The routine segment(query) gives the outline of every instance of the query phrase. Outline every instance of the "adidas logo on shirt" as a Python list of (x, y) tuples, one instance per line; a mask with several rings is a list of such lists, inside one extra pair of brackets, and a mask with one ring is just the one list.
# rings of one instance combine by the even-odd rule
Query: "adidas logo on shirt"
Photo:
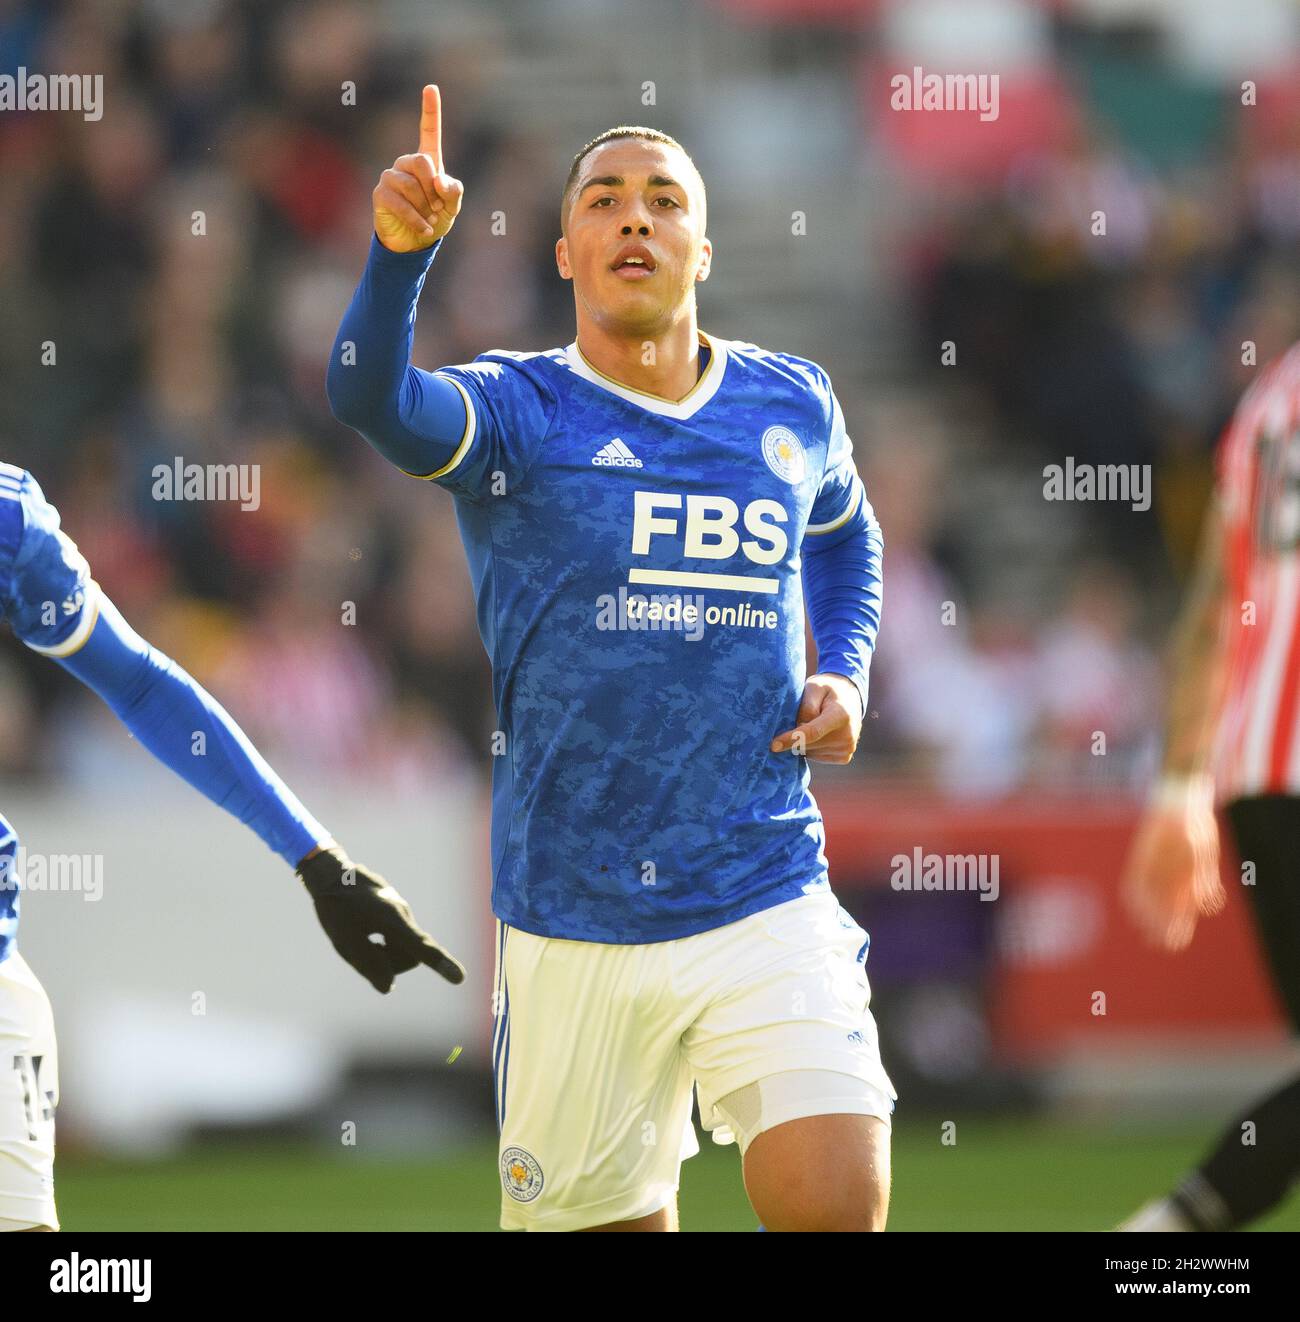
[(592, 460), (593, 465), (609, 467), (643, 468), (642, 461), (634, 456), (621, 438), (615, 438), (596, 453)]

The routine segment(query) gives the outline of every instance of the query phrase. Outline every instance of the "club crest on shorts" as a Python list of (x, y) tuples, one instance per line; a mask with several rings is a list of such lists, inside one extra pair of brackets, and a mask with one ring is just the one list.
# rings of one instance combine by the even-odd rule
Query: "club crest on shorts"
[(773, 473), (792, 486), (799, 485), (805, 474), (806, 464), (804, 447), (793, 431), (786, 426), (777, 425), (767, 428), (762, 437), (761, 446), (764, 459)]
[(542, 1190), (544, 1178), (540, 1165), (530, 1153), (519, 1147), (510, 1147), (503, 1152), (500, 1159), (500, 1168), (503, 1185), (508, 1195), (516, 1201), (525, 1203), (534, 1200)]

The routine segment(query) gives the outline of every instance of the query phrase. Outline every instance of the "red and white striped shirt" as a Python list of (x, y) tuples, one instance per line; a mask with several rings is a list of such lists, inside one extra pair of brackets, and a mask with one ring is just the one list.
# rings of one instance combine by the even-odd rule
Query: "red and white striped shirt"
[(1221, 442), (1217, 458), (1219, 499), (1224, 519), (1224, 548), (1228, 603), (1229, 677), (1216, 757), (1216, 798), (1221, 802), (1267, 794), (1300, 794), (1300, 347), (1299, 343), (1269, 365), (1243, 396)]

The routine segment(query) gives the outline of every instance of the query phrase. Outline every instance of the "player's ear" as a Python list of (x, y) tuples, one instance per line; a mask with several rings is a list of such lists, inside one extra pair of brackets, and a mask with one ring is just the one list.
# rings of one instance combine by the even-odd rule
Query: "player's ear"
[(712, 246), (710, 240), (706, 238), (701, 242), (701, 257), (695, 277), (697, 282), (702, 282), (707, 279), (711, 269)]
[(555, 253), (558, 271), (562, 278), (567, 280), (572, 278), (572, 270), (569, 263), (567, 237), (563, 236), (557, 240)]

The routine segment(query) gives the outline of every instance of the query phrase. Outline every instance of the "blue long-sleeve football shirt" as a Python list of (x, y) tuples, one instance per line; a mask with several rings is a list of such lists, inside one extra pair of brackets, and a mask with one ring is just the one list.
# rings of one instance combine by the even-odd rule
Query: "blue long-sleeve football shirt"
[(452, 491), (476, 597), (480, 632), (492, 662), (499, 731), (493, 790), (493, 908), (502, 921), (542, 936), (615, 943), (662, 941), (708, 930), (828, 885), (823, 829), (804, 758), (768, 751), (773, 736), (794, 726), (805, 680), (804, 607), (809, 606), (822, 670), (849, 676), (866, 706), (867, 669), (879, 622), (882, 540), (855, 466), (841, 410), (824, 370), (808, 360), (701, 333), (710, 361), (688, 396), (674, 403), (604, 377), (575, 344), (532, 354), (499, 350), (431, 374), (409, 365), (416, 304), (436, 249), (395, 255), (373, 239), (369, 261), (338, 333), (326, 381), (332, 409), (400, 467)]

